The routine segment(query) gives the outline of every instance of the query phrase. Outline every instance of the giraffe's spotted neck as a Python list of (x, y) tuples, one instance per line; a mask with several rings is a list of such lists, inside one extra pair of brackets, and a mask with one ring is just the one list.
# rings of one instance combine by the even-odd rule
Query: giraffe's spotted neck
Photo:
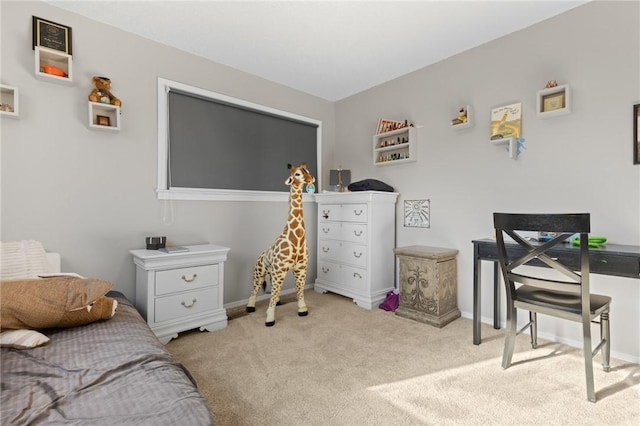
[(302, 198), (302, 184), (293, 184), (291, 186), (289, 198), (289, 210), (287, 224), (285, 228), (285, 232), (294, 233), (300, 238), (304, 238), (304, 224)]

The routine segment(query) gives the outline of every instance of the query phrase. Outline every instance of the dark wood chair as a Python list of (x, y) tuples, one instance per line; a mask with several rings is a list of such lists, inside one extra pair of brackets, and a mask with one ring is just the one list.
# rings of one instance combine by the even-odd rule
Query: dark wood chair
[[(494, 222), (500, 265), (506, 288), (507, 302), (507, 326), (502, 366), (505, 370), (511, 365), (515, 344), (516, 336), (529, 327), (532, 347), (537, 348), (537, 313), (549, 315), (581, 323), (583, 331), (583, 349), (588, 401), (596, 402), (594, 387), (593, 358), (601, 349), (603, 370), (608, 372), (610, 368), (610, 330), (609, 323), (610, 297), (590, 293), (589, 286), (590, 271), (588, 237), (590, 230), (590, 215), (586, 213), (580, 214), (528, 214), (494, 213)], [(568, 265), (561, 260), (547, 255), (547, 251), (560, 244), (567, 244), (574, 234), (580, 234), (580, 265)], [(549, 241), (529, 241), (515, 231), (533, 231), (550, 233), (551, 237)], [(600, 343), (592, 350), (591, 323), (600, 316)], [(517, 329), (517, 308), (529, 311), (529, 321), (521, 330)], [(549, 278), (549, 271), (538, 275), (542, 268), (516, 268), (532, 265), (551, 267), (560, 278)], [(505, 244), (505, 236), (511, 237), (517, 244)]]

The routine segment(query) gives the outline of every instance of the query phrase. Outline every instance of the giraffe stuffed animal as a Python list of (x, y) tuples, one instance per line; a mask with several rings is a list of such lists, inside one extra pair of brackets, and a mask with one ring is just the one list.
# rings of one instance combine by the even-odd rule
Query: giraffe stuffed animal
[(290, 187), (288, 219), (283, 231), (271, 246), (259, 255), (255, 267), (253, 277), (253, 289), (247, 305), (247, 312), (255, 312), (256, 299), (260, 286), (266, 287), (265, 277), (269, 275), (271, 283), (271, 295), (265, 325), (269, 327), (275, 325), (275, 308), (279, 301), (279, 294), (288, 270), (293, 270), (296, 286), (299, 316), (305, 316), (309, 313), (304, 300), (304, 289), (306, 278), (309, 251), (306, 242), (302, 200), (303, 187), (308, 186), (312, 189), (315, 179), (306, 168), (306, 164), (302, 163), (298, 168), (288, 164), (290, 175), (284, 183)]

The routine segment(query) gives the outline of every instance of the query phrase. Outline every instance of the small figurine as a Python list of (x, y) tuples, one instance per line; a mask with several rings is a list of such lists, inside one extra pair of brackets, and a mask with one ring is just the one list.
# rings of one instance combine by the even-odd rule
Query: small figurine
[(464, 107), (459, 110), (459, 114), (458, 117), (451, 120), (451, 125), (456, 125), (465, 123), (467, 120), (467, 111), (465, 107)]
[(550, 88), (557, 87), (557, 83), (556, 80), (549, 80), (546, 85), (545, 88)]

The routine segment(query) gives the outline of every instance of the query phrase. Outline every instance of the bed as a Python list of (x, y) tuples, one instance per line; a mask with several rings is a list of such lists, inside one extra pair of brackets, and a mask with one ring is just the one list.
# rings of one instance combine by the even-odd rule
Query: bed
[[(134, 307), (121, 293), (111, 291), (106, 295), (117, 300), (117, 310), (112, 318), (74, 327), (39, 330), (50, 339), (47, 344), (29, 349), (1, 348), (1, 375), (0, 418), (3, 425), (59, 424), (124, 425), (213, 425), (213, 417), (193, 378), (187, 369), (169, 354)], [(48, 255), (48, 262), (56, 263), (56, 255)]]

